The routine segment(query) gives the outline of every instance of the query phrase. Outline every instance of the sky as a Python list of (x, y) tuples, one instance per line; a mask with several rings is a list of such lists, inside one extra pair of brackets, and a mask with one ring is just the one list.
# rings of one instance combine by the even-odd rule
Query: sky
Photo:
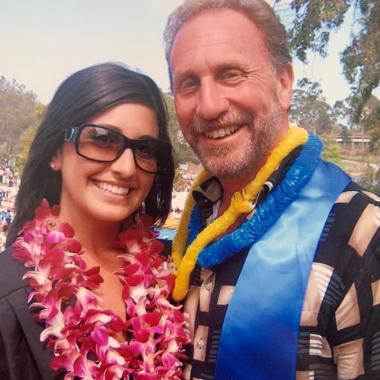
[[(104, 62), (121, 62), (133, 69), (137, 69), (151, 76), (164, 92), (169, 90), (169, 85), (162, 36), (168, 14), (183, 0), (0, 0), (0, 75), (10, 80), (14, 78), (18, 83), (25, 85), (27, 90), (35, 93), (39, 101), (45, 104), (49, 103), (58, 85), (73, 72), (91, 65)], [(321, 59), (314, 54), (309, 56), (309, 63), (305, 65), (295, 61), (295, 74), (298, 79), (305, 76), (321, 83), (326, 99), (331, 105), (337, 100), (345, 98), (349, 93), (349, 87), (341, 72), (338, 53), (343, 50), (348, 41), (350, 25), (340, 33), (332, 35), (330, 54), (327, 59)]]

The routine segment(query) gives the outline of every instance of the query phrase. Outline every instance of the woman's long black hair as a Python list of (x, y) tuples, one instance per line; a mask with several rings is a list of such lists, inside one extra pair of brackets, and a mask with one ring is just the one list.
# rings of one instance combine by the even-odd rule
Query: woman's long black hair
[[(150, 108), (155, 112), (159, 130), (159, 139), (170, 142), (167, 130), (168, 115), (166, 106), (161, 93), (154, 81), (146, 75), (132, 71), (120, 64), (106, 63), (86, 68), (75, 73), (66, 79), (59, 87), (49, 105), (45, 116), (35, 135), (25, 167), (21, 178), (19, 190), (15, 202), (15, 217), (8, 231), (6, 244), (7, 248), (16, 238), (24, 224), (34, 216), (34, 211), (43, 198), (47, 199), (50, 205), (59, 203), (61, 191), (61, 174), (50, 169), (50, 162), (53, 156), (63, 144), (65, 129), (82, 124), (109, 108), (122, 103), (140, 103)], [(158, 163), (160, 169), (165, 166), (165, 170), (157, 174), (149, 194), (145, 202), (146, 211), (154, 220), (160, 224), (164, 223), (170, 211), (171, 196), (174, 173), (174, 163), (171, 155), (170, 159)]]

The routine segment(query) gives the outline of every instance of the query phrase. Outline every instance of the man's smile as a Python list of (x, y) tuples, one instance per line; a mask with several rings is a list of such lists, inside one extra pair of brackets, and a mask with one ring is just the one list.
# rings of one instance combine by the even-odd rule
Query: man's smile
[(241, 126), (236, 125), (232, 125), (234, 126), (227, 127), (205, 132), (206, 137), (214, 139), (222, 138), (231, 135), (241, 128)]

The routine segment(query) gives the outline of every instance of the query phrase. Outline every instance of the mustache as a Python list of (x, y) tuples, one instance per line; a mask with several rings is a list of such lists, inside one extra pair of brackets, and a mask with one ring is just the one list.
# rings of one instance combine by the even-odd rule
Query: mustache
[(240, 110), (234, 109), (236, 110), (231, 110), (227, 113), (220, 115), (217, 119), (211, 120), (206, 120), (196, 115), (194, 117), (190, 126), (192, 131), (198, 133), (203, 133), (207, 131), (228, 127), (232, 125), (242, 125), (246, 124), (251, 125), (253, 121), (253, 117), (250, 113)]

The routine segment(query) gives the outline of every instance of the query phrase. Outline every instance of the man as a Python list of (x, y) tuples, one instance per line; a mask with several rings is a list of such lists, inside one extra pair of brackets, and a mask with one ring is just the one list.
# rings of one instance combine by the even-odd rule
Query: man
[(339, 168), (320, 159), (321, 144), (315, 136), (308, 136), (305, 130), (289, 124), (288, 113), (291, 102), (293, 71), (284, 28), (266, 3), (260, 0), (189, 0), (176, 9), (170, 17), (165, 32), (166, 52), (177, 115), (184, 135), (206, 169), (196, 181), (187, 202), (173, 247), (173, 258), (179, 269), (173, 296), (178, 301), (186, 298), (185, 309), (190, 314), (190, 328), (194, 344), (192, 365), (188, 369), (188, 378), (197, 379), (380, 379), (380, 219), (379, 198), (361, 189)]

